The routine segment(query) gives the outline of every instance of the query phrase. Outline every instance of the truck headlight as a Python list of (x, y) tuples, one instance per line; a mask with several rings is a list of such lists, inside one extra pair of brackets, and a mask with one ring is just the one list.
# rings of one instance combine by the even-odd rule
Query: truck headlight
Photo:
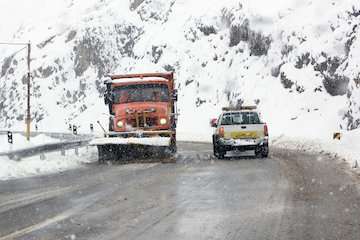
[(167, 123), (167, 119), (165, 118), (161, 118), (160, 120), (160, 124), (163, 125), (165, 125)]
[(117, 124), (118, 129), (119, 128), (123, 128), (124, 124), (122, 121), (118, 121)]

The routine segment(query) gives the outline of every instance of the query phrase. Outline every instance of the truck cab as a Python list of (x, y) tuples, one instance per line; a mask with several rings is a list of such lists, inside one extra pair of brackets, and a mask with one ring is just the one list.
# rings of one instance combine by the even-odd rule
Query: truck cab
[(214, 155), (218, 158), (224, 158), (224, 157), (228, 151), (248, 151), (253, 150), (256, 156), (263, 157), (267, 157), (269, 153), (268, 138), (269, 138), (267, 125), (260, 120), (260, 115), (256, 110), (256, 106), (243, 106), (236, 108), (223, 108), (223, 111), (219, 118), (211, 120), (211, 126), (215, 128), (213, 136), (213, 147)]
[(110, 134), (119, 135), (119, 133), (127, 133), (132, 136), (136, 131), (145, 131), (153, 133), (157, 131), (169, 131), (158, 134), (169, 136), (175, 134), (176, 124), (176, 107), (177, 93), (174, 88), (173, 73), (167, 74), (153, 74), (131, 75), (110, 75), (111, 80), (106, 82), (107, 88), (105, 96), (105, 103), (109, 105), (109, 111), (111, 115), (109, 128)]
[(174, 86), (174, 73), (145, 73), (143, 74), (109, 75), (105, 82), (106, 89), (105, 94), (105, 103), (108, 107), (109, 111), (109, 128), (107, 132), (104, 128), (105, 134), (105, 138), (101, 139), (95, 139), (92, 144), (98, 146), (99, 154), (99, 159), (117, 158), (131, 148), (133, 152), (141, 148), (149, 147), (166, 148), (168, 152), (176, 153), (176, 137), (177, 109), (176, 105), (177, 99), (177, 92)]

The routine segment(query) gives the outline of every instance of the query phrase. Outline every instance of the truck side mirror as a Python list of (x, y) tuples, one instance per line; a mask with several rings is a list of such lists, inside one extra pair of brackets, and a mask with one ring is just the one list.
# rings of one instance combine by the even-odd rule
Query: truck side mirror
[(215, 118), (213, 119), (211, 119), (210, 124), (211, 127), (216, 128), (217, 126), (217, 119)]
[(106, 92), (104, 96), (105, 105), (108, 105), (113, 103), (114, 101), (114, 95), (112, 93), (108, 92)]
[(109, 95), (106, 93), (105, 92), (104, 99), (105, 105), (108, 105), (110, 102)]
[(111, 82), (105, 81), (104, 83), (106, 87), (106, 89), (104, 95), (104, 99), (105, 105), (108, 105), (114, 102), (114, 99), (111, 88)]
[(178, 93), (177, 89), (174, 89), (173, 91), (172, 100), (174, 101), (178, 101)]

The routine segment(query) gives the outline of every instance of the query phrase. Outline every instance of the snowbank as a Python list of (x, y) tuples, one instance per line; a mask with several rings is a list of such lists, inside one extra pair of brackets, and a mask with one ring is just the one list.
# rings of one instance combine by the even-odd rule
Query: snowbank
[(25, 139), (27, 138), (21, 134), (14, 134), (13, 137), (13, 144), (9, 144), (8, 141), (7, 136), (6, 134), (2, 135), (1, 133), (0, 138), (0, 153), (5, 153), (18, 150), (21, 150), (34, 147), (43, 145), (48, 144), (60, 142), (60, 140), (49, 137), (43, 134), (39, 135), (35, 137), (31, 137), (29, 142)]
[(75, 150), (67, 150), (65, 156), (62, 156), (60, 152), (54, 152), (46, 154), (42, 156), (36, 156), (27, 158), (23, 158), (21, 161), (17, 161), (11, 160), (6, 157), (0, 157), (0, 180), (5, 180), (17, 178), (28, 177), (38, 175), (48, 174), (62, 171), (75, 168), (80, 167), (85, 163), (93, 162), (97, 160), (97, 152), (95, 148), (88, 148), (80, 148), (78, 156), (75, 154)]
[(323, 139), (296, 138), (281, 136), (272, 141), (272, 146), (289, 149), (300, 150), (304, 150), (312, 152), (323, 153), (328, 153), (333, 155), (334, 157), (346, 160), (352, 168), (359, 168), (360, 162), (360, 129), (343, 133), (341, 140), (334, 140), (330, 134), (327, 140)]

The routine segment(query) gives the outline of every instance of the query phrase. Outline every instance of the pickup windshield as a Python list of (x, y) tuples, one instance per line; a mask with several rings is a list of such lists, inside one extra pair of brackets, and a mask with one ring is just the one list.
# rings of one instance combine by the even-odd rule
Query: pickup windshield
[(259, 124), (261, 123), (258, 115), (256, 112), (237, 112), (235, 113), (225, 113), (222, 117), (221, 121), (221, 125), (237, 125), (246, 124), (244, 125), (251, 124)]
[(135, 102), (167, 102), (169, 99), (169, 93), (168, 86), (164, 84), (139, 84), (135, 85), (132, 85), (117, 87), (113, 89), (114, 101), (117, 104)]

